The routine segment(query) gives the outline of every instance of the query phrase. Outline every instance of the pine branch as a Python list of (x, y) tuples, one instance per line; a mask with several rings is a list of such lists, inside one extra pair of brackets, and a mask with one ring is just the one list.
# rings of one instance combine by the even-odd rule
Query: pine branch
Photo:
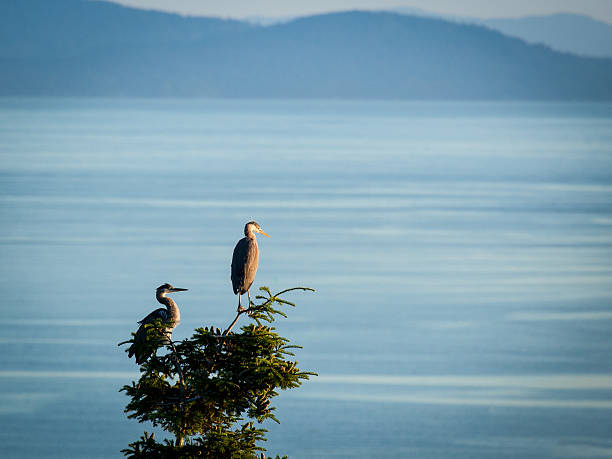
[[(198, 328), (190, 339), (172, 341), (170, 334), (164, 333), (166, 324), (156, 323), (148, 329), (146, 336), (140, 342), (153, 351), (150, 358), (141, 365), (141, 375), (138, 381), (121, 388), (131, 398), (125, 410), (129, 418), (134, 418), (141, 422), (149, 422), (175, 435), (176, 439), (159, 442), (151, 435), (146, 434), (123, 451), (126, 456), (137, 458), (166, 457), (258, 457), (259, 451), (266, 451), (257, 443), (265, 440), (265, 429), (255, 428), (250, 420), (261, 423), (268, 419), (278, 423), (271, 401), (282, 390), (298, 387), (314, 373), (301, 371), (297, 366), (297, 362), (289, 360), (293, 355), (291, 350), (300, 348), (278, 334), (274, 328), (262, 322), (272, 323), (278, 316), (287, 317), (282, 308), (296, 305), (280, 297), (294, 290), (314, 290), (309, 288), (299, 287), (283, 290), (274, 294), (266, 287), (262, 287), (255, 301), (250, 303), (248, 308), (237, 313), (233, 321), (223, 333), (217, 328)], [(254, 321), (242, 327), (240, 332), (230, 333), (244, 312)], [(158, 356), (160, 347), (166, 347), (167, 353)], [(134, 338), (121, 344), (134, 343)], [(249, 422), (237, 428), (245, 420)]]

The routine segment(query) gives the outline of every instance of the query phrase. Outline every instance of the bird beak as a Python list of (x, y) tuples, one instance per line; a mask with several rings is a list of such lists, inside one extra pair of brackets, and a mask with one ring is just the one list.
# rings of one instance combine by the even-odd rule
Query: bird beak
[(170, 291), (175, 292), (186, 291), (189, 289), (181, 288), (174, 288)]
[(258, 232), (268, 237), (270, 237), (269, 235), (262, 230), (260, 230), (262, 229), (258, 230)]

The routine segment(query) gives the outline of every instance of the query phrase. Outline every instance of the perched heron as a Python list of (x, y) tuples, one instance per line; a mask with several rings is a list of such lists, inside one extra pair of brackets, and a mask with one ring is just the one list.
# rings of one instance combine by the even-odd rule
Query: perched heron
[(259, 252), (257, 241), (254, 233), (255, 232), (271, 237), (263, 231), (258, 223), (254, 221), (249, 221), (245, 226), (244, 231), (245, 237), (238, 241), (234, 249), (231, 267), (231, 278), (234, 293), (238, 295), (238, 312), (246, 310), (241, 305), (241, 295), (247, 292), (249, 303), (249, 308), (251, 303), (249, 290), (254, 280), (258, 268)]
[(138, 322), (140, 325), (134, 337), (134, 341), (132, 345), (128, 350), (128, 358), (135, 354), (136, 363), (140, 365), (148, 359), (154, 351), (150, 346), (146, 346), (147, 327), (144, 327), (158, 319), (165, 323), (169, 323), (165, 330), (169, 338), (172, 331), (180, 322), (180, 311), (175, 301), (165, 295), (176, 292), (189, 290), (182, 288), (176, 288), (169, 284), (165, 283), (156, 289), (156, 297), (157, 301), (165, 306), (165, 308), (160, 308), (155, 310)]

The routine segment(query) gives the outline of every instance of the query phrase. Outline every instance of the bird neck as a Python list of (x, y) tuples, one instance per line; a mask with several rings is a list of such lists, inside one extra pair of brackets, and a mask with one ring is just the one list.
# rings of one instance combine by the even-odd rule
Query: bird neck
[(157, 295), (157, 299), (159, 303), (165, 305), (169, 313), (171, 319), (176, 322), (180, 321), (180, 311), (175, 301), (169, 297), (165, 296), (165, 292)]

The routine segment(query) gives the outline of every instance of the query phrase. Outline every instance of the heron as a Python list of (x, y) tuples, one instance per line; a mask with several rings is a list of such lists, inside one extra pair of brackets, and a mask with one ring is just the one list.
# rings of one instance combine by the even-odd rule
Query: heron
[(246, 311), (241, 304), (241, 295), (247, 293), (250, 308), (251, 303), (249, 290), (254, 280), (258, 268), (259, 252), (257, 241), (254, 233), (258, 233), (271, 237), (262, 230), (260, 225), (256, 221), (251, 221), (245, 224), (244, 231), (245, 237), (238, 241), (234, 249), (233, 254), (231, 268), (231, 277), (234, 294), (238, 294), (238, 312)]
[(175, 301), (165, 295), (176, 292), (186, 291), (189, 289), (181, 288), (177, 288), (168, 283), (164, 283), (156, 289), (156, 297), (157, 301), (165, 306), (165, 308), (160, 308), (155, 310), (138, 322), (140, 325), (134, 337), (134, 341), (132, 345), (128, 350), (128, 358), (135, 354), (136, 363), (140, 365), (144, 362), (156, 351), (146, 344), (147, 329), (146, 325), (150, 324), (159, 319), (168, 325), (164, 330), (169, 339), (173, 329), (180, 323), (180, 311)]

